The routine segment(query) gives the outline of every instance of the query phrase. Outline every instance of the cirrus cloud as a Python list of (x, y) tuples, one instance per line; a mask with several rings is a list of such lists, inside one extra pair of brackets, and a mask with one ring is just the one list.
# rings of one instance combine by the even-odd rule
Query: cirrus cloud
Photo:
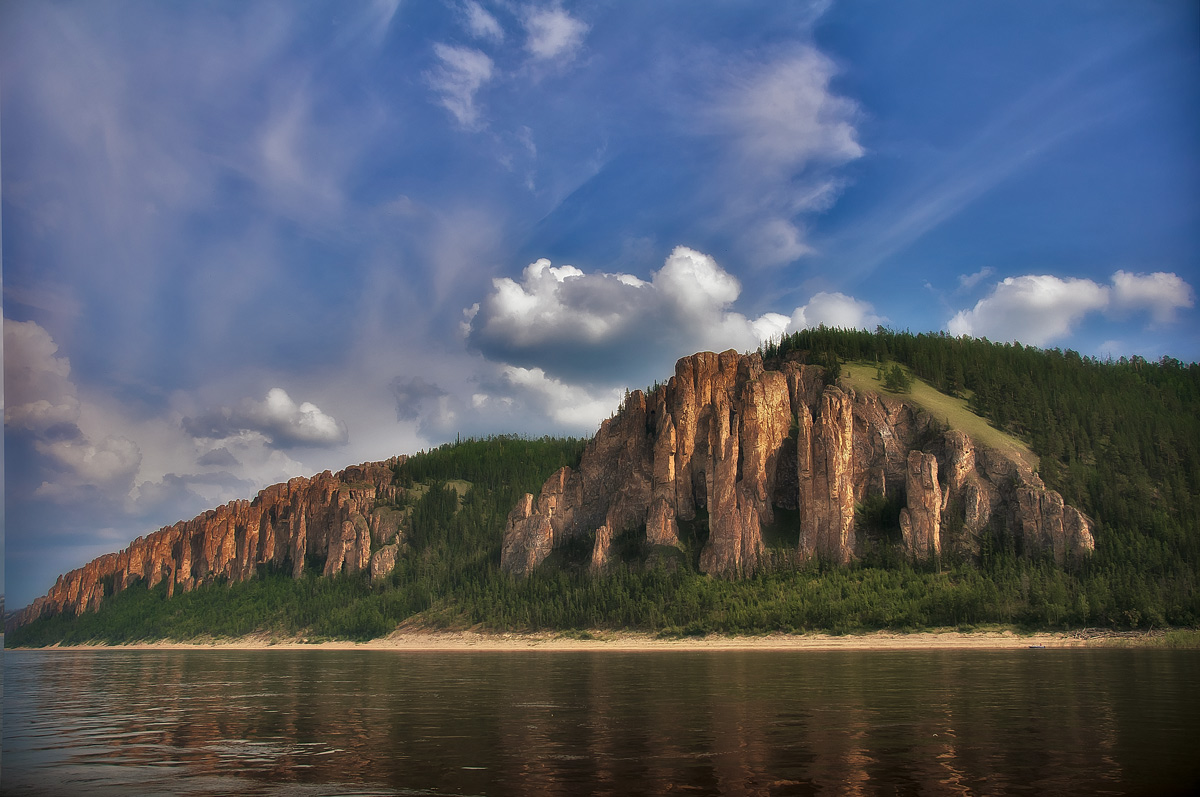
[(425, 76), (429, 84), (440, 96), (439, 103), (450, 112), (462, 127), (472, 129), (480, 126), (480, 113), (475, 102), (476, 93), (492, 79), (494, 67), (492, 59), (481, 51), (466, 47), (435, 43), (434, 52), (440, 64)]

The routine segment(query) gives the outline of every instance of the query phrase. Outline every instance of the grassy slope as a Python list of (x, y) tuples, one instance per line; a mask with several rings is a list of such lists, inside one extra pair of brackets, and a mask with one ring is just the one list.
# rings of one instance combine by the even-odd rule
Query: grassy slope
[[(1039, 457), (1023, 441), (992, 426), (988, 420), (976, 414), (969, 409), (965, 400), (952, 397), (937, 390), (919, 378), (913, 377), (911, 393), (902, 395), (903, 399), (914, 403), (951, 428), (963, 431), (978, 445), (1000, 451), (1015, 459), (1021, 460), (1036, 470), (1039, 464)], [(875, 362), (855, 361), (842, 364), (840, 383), (860, 391), (867, 391), (891, 395), (884, 391), (881, 383), (876, 380), (877, 369)], [(912, 377), (911, 371), (904, 369)]]

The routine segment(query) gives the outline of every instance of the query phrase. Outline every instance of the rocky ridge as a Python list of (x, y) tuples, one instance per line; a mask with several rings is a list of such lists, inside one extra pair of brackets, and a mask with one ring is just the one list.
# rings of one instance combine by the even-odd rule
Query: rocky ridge
[(899, 518), (903, 550), (912, 561), (924, 561), (948, 551), (965, 557), (977, 556), (986, 537), (1009, 539), (1025, 553), (1048, 552), (1060, 565), (1094, 550), (1090, 521), (1046, 486), (1026, 464), (977, 446), (962, 431), (942, 431), (926, 413), (898, 398), (824, 385), (823, 368), (791, 361), (767, 371), (759, 354), (702, 352), (680, 360), (670, 381), (648, 393), (633, 391), (615, 417), (605, 421), (585, 451), (578, 469), (564, 468), (550, 477), (537, 496), (525, 495), (508, 516), (502, 549), (502, 569), (526, 576), (559, 547), (584, 535), (593, 537), (590, 569), (602, 569), (611, 561), (613, 538), (645, 528), (645, 542), (653, 546), (678, 546), (680, 522), (707, 521), (708, 536), (697, 559), (702, 571), (728, 577), (752, 573), (764, 557), (763, 527), (773, 522), (776, 508), (798, 512), (798, 555), (847, 564), (863, 553), (855, 507), (874, 495), (905, 503)]
[(351, 466), (333, 475), (329, 470), (310, 478), (300, 477), (264, 488), (253, 500), (237, 500), (134, 540), (125, 550), (99, 557), (80, 568), (61, 575), (48, 593), (14, 615), (8, 625), (16, 628), (42, 616), (96, 610), (107, 595), (115, 594), (140, 581), (150, 588), (166, 581), (168, 596), (222, 578), (234, 583), (251, 578), (262, 564), (288, 569), (299, 578), (307, 561), (324, 561), (323, 575), (370, 570), (374, 577), (387, 576), (394, 565), (401, 533), (401, 513), (391, 506), (403, 490), (393, 483), (394, 467), (404, 461), (403, 456), (384, 461)]

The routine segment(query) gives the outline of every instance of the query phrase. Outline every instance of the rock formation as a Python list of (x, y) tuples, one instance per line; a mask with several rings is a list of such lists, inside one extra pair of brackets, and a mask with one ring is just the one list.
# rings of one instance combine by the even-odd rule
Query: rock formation
[[(674, 377), (648, 394), (635, 390), (588, 444), (577, 469), (563, 467), (546, 481), (537, 496), (526, 494), (508, 515), (501, 548), (501, 569), (519, 576), (527, 575), (559, 547), (573, 541), (591, 542), (590, 572), (601, 572), (611, 565), (615, 538), (640, 533), (649, 548), (683, 547), (707, 534), (695, 560), (702, 571), (729, 578), (754, 572), (764, 556), (763, 527), (791, 523), (797, 556), (846, 564), (862, 554), (867, 529), (860, 529), (855, 508), (875, 495), (905, 504), (900, 515), (903, 551), (915, 562), (949, 553), (966, 558), (978, 555), (987, 537), (1010, 539), (1018, 551), (1047, 554), (1060, 564), (1092, 552), (1094, 543), (1088, 519), (1042, 483), (1026, 464), (977, 446), (963, 432), (939, 430), (927, 414), (900, 399), (825, 385), (823, 368), (791, 361), (767, 371), (759, 354), (700, 352), (677, 362)], [(251, 578), (261, 566), (282, 568), (299, 578), (306, 567), (319, 566), (325, 576), (366, 571), (379, 580), (393, 571), (402, 543), (402, 513), (395, 504), (402, 491), (392, 482), (398, 458), (268, 486), (252, 501), (236, 501), (137, 539), (120, 553), (108, 554), (62, 576), (48, 594), (15, 615), (10, 627), (47, 615), (95, 610), (105, 597), (141, 583), (152, 588), (165, 580), (169, 595), (223, 578), (233, 583)]]
[[(253, 501), (238, 500), (134, 540), (124, 551), (99, 557), (83, 567), (61, 575), (50, 591), (14, 616), (12, 626), (22, 625), (44, 615), (95, 610), (106, 596), (123, 590), (140, 581), (151, 588), (166, 580), (168, 596), (222, 578), (234, 583), (252, 577), (262, 565), (284, 568), (299, 578), (308, 560), (324, 560), (323, 575), (368, 570), (382, 578), (390, 573), (400, 532), (398, 512), (388, 507), (377, 507), (377, 501), (393, 502), (402, 490), (393, 484), (393, 467), (404, 460), (395, 459), (349, 467), (335, 475), (327, 471), (311, 478), (298, 477), (263, 489)], [(373, 543), (386, 544), (372, 556)]]
[(901, 527), (904, 552), (913, 560), (924, 560), (938, 556), (941, 551), (940, 527), (943, 508), (942, 493), (938, 478), (938, 461), (933, 455), (914, 450), (908, 454), (907, 491), (908, 505), (901, 510), (899, 521)]
[(594, 535), (591, 570), (607, 567), (613, 537), (643, 529), (650, 546), (679, 546), (680, 523), (707, 522), (708, 536), (697, 561), (704, 572), (730, 577), (754, 571), (763, 556), (763, 526), (774, 522), (776, 509), (798, 510), (797, 554), (845, 564), (862, 554), (855, 508), (871, 495), (904, 500), (900, 520), (904, 551), (917, 562), (951, 551), (966, 558), (977, 554), (986, 535), (1013, 537), (1026, 552), (1045, 551), (1061, 564), (1095, 548), (1087, 518), (1048, 489), (1026, 465), (975, 445), (964, 432), (939, 430), (928, 415), (900, 399), (824, 385), (821, 367), (785, 361), (779, 370), (765, 370), (759, 354), (700, 353), (680, 360), (670, 381), (649, 393), (632, 392), (616, 416), (606, 421), (586, 449), (578, 469), (563, 468), (548, 481), (537, 498), (527, 494), (509, 516), (502, 551), (502, 569), (517, 575), (529, 574), (557, 547), (579, 536)]

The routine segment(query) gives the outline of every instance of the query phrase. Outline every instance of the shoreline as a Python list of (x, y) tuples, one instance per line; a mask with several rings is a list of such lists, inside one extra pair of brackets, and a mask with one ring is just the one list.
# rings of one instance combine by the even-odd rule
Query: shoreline
[(264, 635), (182, 642), (168, 641), (115, 644), (57, 645), (41, 648), (12, 648), (8, 650), (79, 651), (122, 650), (335, 650), (371, 650), (405, 652), (621, 651), (812, 651), (995, 650), (1041, 648), (1086, 648), (1142, 645), (1165, 632), (1129, 632), (1089, 631), (1020, 633), (1010, 630), (990, 630), (967, 632), (952, 630), (910, 632), (879, 631), (861, 634), (833, 635), (821, 633), (748, 636), (659, 637), (652, 634), (628, 631), (553, 632), (518, 633), (465, 631), (436, 631), (401, 629), (390, 635), (365, 642), (342, 640), (307, 641), (301, 638), (277, 638)]

